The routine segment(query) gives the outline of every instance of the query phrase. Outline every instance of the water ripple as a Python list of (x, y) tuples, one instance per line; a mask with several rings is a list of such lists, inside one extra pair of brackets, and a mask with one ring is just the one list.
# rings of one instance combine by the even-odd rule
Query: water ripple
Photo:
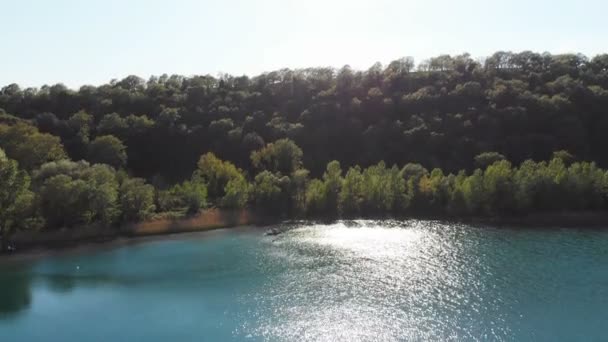
[(277, 227), (286, 232), (277, 236), (265, 237), (260, 229), (238, 229), (131, 245), (91, 252), (49, 256), (28, 264), (0, 268), (0, 336), (12, 342), (43, 340), (103, 342), (109, 341), (370, 341), (604, 341), (608, 301), (608, 230), (529, 229), (477, 227), (431, 221), (373, 221), (359, 220), (325, 224), (297, 223)]
[(288, 231), (271, 246), (273, 258), (261, 262), (288, 265), (287, 272), (263, 285), (264, 289), (253, 301), (260, 319), (251, 327), (252, 335), (268, 340), (296, 341), (388, 341), (411, 340), (509, 340), (510, 330), (503, 317), (504, 301), (486, 279), (495, 277), (487, 259), (490, 252), (470, 237), (476, 232), (464, 233), (433, 221), (388, 222), (356, 221), (327, 225), (305, 226)]

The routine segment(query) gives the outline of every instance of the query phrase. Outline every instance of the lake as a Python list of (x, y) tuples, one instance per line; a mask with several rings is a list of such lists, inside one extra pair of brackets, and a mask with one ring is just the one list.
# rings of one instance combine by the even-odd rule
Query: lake
[(0, 341), (407, 341), (415, 340), (504, 341), (586, 341), (607, 339), (608, 314), (608, 230), (490, 228), (413, 220), (409, 221), (346, 221), (333, 224), (290, 224), (286, 233), (276, 236), (264, 236), (261, 228), (244, 228), (109, 245), (92, 250), (55, 253), (34, 260), (5, 263), (0, 266)]

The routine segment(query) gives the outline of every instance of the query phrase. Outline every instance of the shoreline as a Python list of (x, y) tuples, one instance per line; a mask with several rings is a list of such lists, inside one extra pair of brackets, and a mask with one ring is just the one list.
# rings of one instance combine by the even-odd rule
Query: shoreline
[(60, 256), (94, 252), (100, 252), (126, 246), (131, 246), (159, 241), (182, 240), (194, 238), (199, 239), (209, 238), (217, 234), (238, 233), (242, 233), (259, 229), (261, 234), (264, 231), (256, 225), (243, 225), (235, 227), (221, 227), (196, 231), (168, 233), (164, 234), (144, 235), (135, 236), (117, 235), (115, 238), (94, 240), (82, 240), (71, 243), (60, 245), (38, 246), (21, 249), (13, 253), (3, 254), (0, 255), (0, 266), (13, 264), (24, 263), (49, 256)]
[(175, 219), (163, 218), (125, 225), (117, 228), (94, 225), (67, 230), (48, 232), (18, 232), (12, 240), (18, 249), (14, 253), (0, 254), (0, 261), (4, 262), (13, 259), (21, 260), (39, 257), (53, 253), (87, 251), (158, 240), (184, 238), (206, 234), (216, 231), (239, 230), (286, 222), (304, 221), (329, 223), (346, 220), (432, 220), (458, 224), (481, 225), (499, 228), (503, 227), (532, 229), (537, 228), (564, 228), (595, 229), (608, 228), (608, 213), (600, 212), (570, 212), (530, 214), (523, 216), (465, 217), (443, 216), (392, 216), (388, 215), (363, 217), (323, 218), (270, 218), (256, 214), (249, 210), (230, 210), (210, 209), (190, 217)]
[(455, 221), (468, 224), (480, 224), (498, 227), (505, 226), (520, 226), (523, 228), (597, 228), (604, 227), (608, 228), (608, 212), (549, 212), (545, 213), (537, 213), (520, 216), (505, 216), (460, 218)]
[(76, 249), (82, 246), (112, 244), (116, 242), (143, 241), (143, 239), (151, 239), (176, 235), (204, 233), (212, 231), (237, 227), (253, 226), (261, 223), (272, 222), (248, 210), (231, 210), (209, 209), (192, 216), (181, 218), (160, 218), (136, 223), (132, 223), (117, 227), (110, 227), (99, 224), (55, 231), (41, 232), (17, 232), (10, 241), (18, 248), (15, 252), (0, 255), (0, 259), (6, 256), (16, 255), (39, 250), (61, 250)]

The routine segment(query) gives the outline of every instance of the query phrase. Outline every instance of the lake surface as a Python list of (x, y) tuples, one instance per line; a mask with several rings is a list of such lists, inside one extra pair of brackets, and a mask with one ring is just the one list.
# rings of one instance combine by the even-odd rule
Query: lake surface
[(608, 231), (565, 229), (513, 229), (464, 226), (425, 221), (352, 221), (328, 225), (312, 224), (291, 225), (288, 232), (277, 236), (263, 236), (261, 229), (227, 230), (117, 246), (96, 251), (63, 253), (25, 262), (0, 265), (0, 340), (5, 341), (398, 341), (406, 340), (589, 341), (608, 339)]

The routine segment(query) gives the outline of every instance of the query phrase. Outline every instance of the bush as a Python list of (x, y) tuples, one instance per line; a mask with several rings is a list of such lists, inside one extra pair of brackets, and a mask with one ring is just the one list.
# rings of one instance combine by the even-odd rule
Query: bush
[(154, 212), (156, 208), (154, 204), (154, 187), (148, 184), (146, 184), (144, 180), (139, 178), (133, 178), (131, 179), (125, 179), (120, 187), (120, 194), (119, 198), (122, 215), (124, 221), (139, 221), (149, 218)]
[[(198, 212), (199, 210), (207, 205), (207, 189), (204, 183), (193, 181), (186, 181), (175, 186), (168, 191), (173, 197), (173, 205), (178, 207), (185, 208), (188, 214), (193, 214)], [(171, 208), (176, 210), (176, 207)]]

